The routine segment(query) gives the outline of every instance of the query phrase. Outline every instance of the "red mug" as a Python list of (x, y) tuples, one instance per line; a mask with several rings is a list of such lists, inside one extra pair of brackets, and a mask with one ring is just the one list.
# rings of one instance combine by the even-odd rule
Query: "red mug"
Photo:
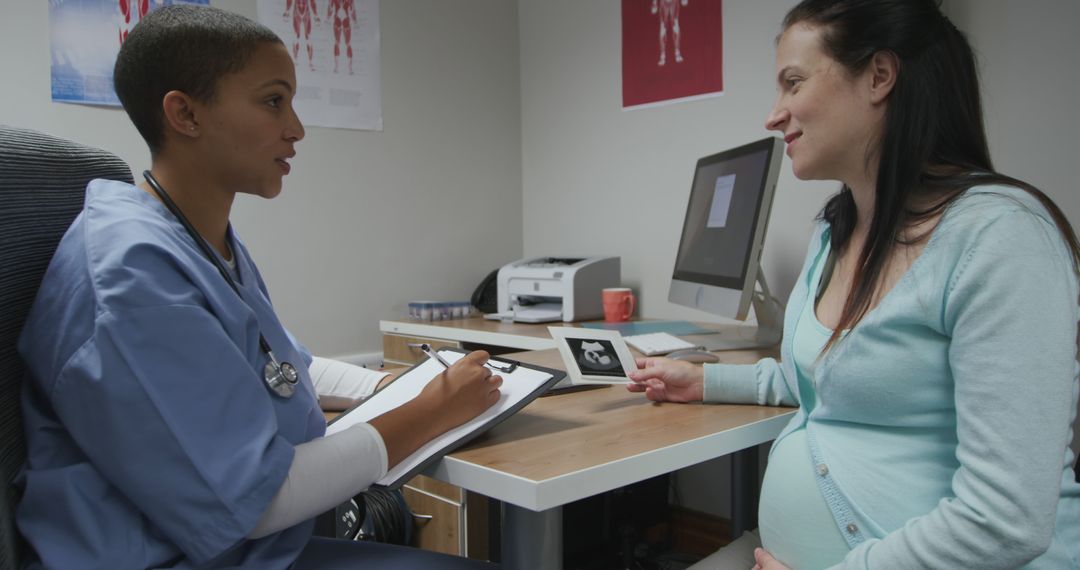
[(602, 298), (604, 313), (604, 320), (608, 322), (623, 322), (629, 320), (635, 309), (636, 303), (636, 299), (630, 288), (604, 288), (602, 291)]

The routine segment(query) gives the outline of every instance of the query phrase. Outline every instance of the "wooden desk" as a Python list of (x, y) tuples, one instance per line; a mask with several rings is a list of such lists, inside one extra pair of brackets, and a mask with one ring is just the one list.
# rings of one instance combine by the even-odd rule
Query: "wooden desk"
[[(562, 559), (562, 505), (725, 455), (732, 455), (732, 530), (735, 537), (754, 526), (757, 503), (757, 445), (774, 439), (794, 414), (793, 409), (752, 406), (655, 404), (619, 385), (588, 391), (541, 398), (465, 447), (447, 456), (425, 473), (432, 478), (503, 502), (502, 564), (508, 568), (560, 568)], [(434, 322), (380, 321), (387, 361), (409, 364), (424, 357), (409, 350), (409, 341), (464, 348), (487, 348), (524, 362), (560, 369), (564, 366), (545, 325), (498, 322), (472, 318)], [(777, 349), (720, 352), (722, 363), (748, 364), (777, 353)], [(515, 348), (528, 348), (528, 352), (508, 353)]]
[[(728, 405), (656, 404), (617, 385), (600, 389), (540, 398), (465, 447), (447, 456), (427, 473), (431, 477), (503, 501), (502, 564), (507, 568), (561, 568), (562, 505), (725, 455), (735, 453), (774, 439), (795, 412), (789, 408)], [(506, 355), (524, 362), (562, 368), (557, 349)], [(730, 352), (729, 363), (754, 363), (762, 354), (755, 351)], [(757, 479), (737, 478), (733, 483), (733, 496), (745, 497), (749, 486), (756, 488)]]

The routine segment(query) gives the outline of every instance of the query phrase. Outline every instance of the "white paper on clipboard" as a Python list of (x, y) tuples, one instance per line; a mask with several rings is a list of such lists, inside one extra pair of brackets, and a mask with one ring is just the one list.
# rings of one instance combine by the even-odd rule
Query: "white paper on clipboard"
[[(397, 487), (425, 467), (427, 462), (440, 457), (465, 441), (497, 424), (543, 393), (565, 375), (559, 371), (519, 365), (511, 372), (497, 372), (503, 379), (499, 401), (475, 418), (431, 440), (391, 469), (376, 484), (392, 487)], [(331, 435), (361, 422), (366, 422), (415, 398), (429, 381), (438, 378), (444, 367), (436, 361), (429, 359), (408, 370), (362, 404), (346, 412), (327, 425), (326, 435)], [(438, 354), (452, 364), (466, 354), (450, 349), (441, 349)]]

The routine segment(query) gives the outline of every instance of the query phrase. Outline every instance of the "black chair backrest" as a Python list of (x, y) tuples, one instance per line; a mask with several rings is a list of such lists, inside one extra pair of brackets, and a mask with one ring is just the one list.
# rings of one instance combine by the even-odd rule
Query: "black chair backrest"
[(14, 523), (14, 511), (18, 498), (12, 481), (25, 460), (25, 439), (20, 411), (20, 390), (26, 370), (14, 347), (45, 270), (61, 237), (82, 208), (86, 186), (91, 179), (99, 178), (132, 181), (131, 169), (119, 158), (109, 153), (38, 132), (0, 125), (0, 473), (5, 489), (0, 494), (0, 569), (18, 568), (20, 560), (20, 539)]

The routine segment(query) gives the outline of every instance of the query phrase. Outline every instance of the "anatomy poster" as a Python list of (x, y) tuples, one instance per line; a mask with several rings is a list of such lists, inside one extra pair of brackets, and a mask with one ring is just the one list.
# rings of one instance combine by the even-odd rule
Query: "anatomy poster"
[(380, 69), (379, 2), (375, 0), (258, 0), (258, 17), (260, 22), (273, 30), (283, 39), (295, 62), (298, 86), (293, 105), (304, 125), (382, 131)]
[(622, 0), (622, 88), (624, 110), (716, 96), (723, 92), (722, 13), (721, 0)]
[(208, 4), (210, 0), (49, 0), (51, 59), (51, 91), (53, 101), (119, 106), (113, 87), (113, 67), (121, 44), (139, 19), (150, 11), (161, 6), (175, 4)]

